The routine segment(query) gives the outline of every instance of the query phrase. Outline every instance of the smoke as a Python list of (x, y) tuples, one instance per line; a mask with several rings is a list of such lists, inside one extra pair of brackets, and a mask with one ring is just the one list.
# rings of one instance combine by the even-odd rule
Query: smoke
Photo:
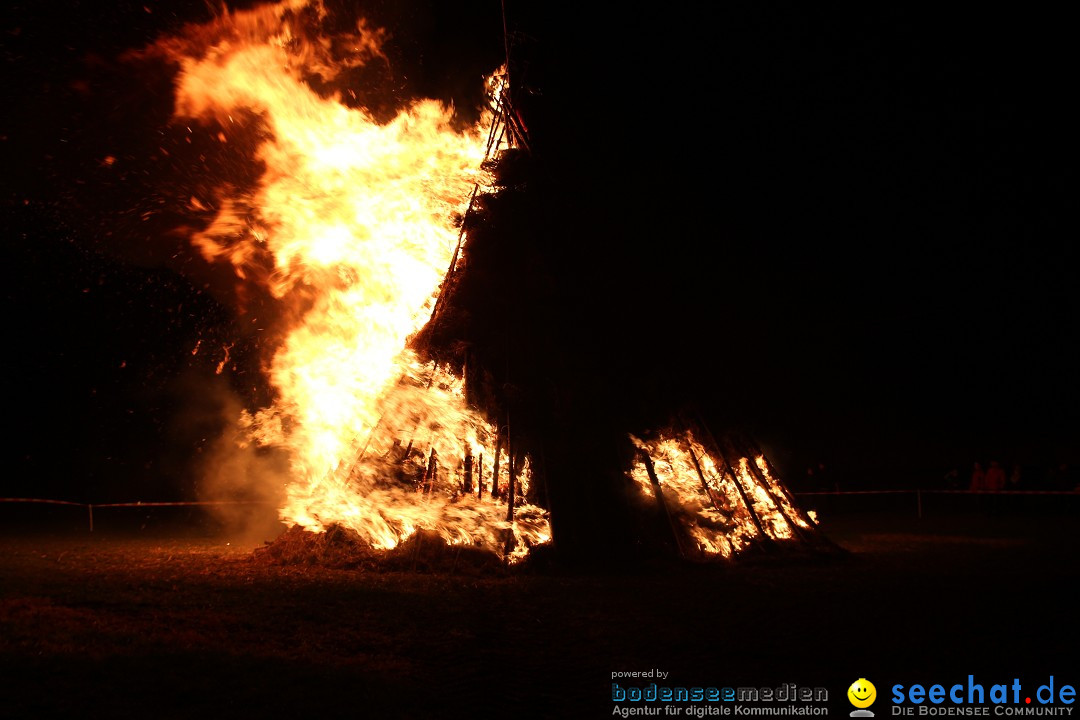
[[(189, 403), (183, 417), (188, 422), (203, 422), (212, 420), (220, 430), (209, 439), (193, 469), (198, 477), (196, 492), (199, 500), (213, 503), (208, 510), (227, 535), (245, 543), (254, 544), (276, 537), (285, 527), (278, 518), (277, 508), (283, 503), (285, 484), (289, 481), (288, 460), (284, 453), (273, 448), (255, 446), (236, 420), (244, 414), (244, 405), (237, 394), (222, 380), (203, 378), (198, 387), (202, 399), (197, 403)], [(200, 409), (211, 416), (196, 417)]]

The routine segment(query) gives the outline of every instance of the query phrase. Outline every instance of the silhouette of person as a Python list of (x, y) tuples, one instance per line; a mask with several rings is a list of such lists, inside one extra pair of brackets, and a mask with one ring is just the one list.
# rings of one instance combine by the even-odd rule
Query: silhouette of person
[(980, 463), (978, 462), (974, 462), (969, 489), (971, 491), (982, 491), (986, 489), (985, 478), (985, 473)]
[(1006, 477), (1004, 470), (998, 461), (994, 460), (991, 463), (985, 474), (984, 481), (986, 490), (994, 492), (999, 492), (1005, 489)]

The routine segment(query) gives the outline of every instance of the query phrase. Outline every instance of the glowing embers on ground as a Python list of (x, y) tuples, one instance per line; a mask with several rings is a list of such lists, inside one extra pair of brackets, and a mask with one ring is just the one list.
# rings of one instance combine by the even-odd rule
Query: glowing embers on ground
[(752, 462), (748, 457), (739, 457), (733, 468), (721, 452), (709, 453), (690, 431), (677, 433), (669, 431), (647, 441), (630, 436), (638, 451), (638, 457), (629, 474), (642, 494), (656, 501), (669, 521), (680, 551), (684, 556), (721, 556), (727, 559), (756, 543), (789, 540), (812, 528), (770, 470), (766, 459), (759, 454)]
[[(214, 197), (191, 198), (192, 208), (215, 212), (206, 229), (193, 233), (192, 242), (208, 261), (230, 263), (240, 283), (258, 285), (277, 301), (277, 343), (264, 368), (277, 397), (270, 407), (241, 414), (240, 434), (250, 442), (287, 453), (291, 472), (280, 517), (317, 533), (334, 524), (350, 528), (375, 548), (392, 548), (420, 530), (433, 531), (450, 543), (472, 543), (517, 557), (550, 537), (545, 512), (526, 502), (531, 472), (526, 458), (512, 458), (495, 430), (466, 405), (459, 382), (444, 371), (424, 365), (406, 344), (430, 316), (442, 280), (459, 244), (458, 220), (474, 190), (486, 183), (480, 166), (489, 150), (490, 112), (474, 127), (457, 129), (451, 109), (431, 100), (412, 101), (387, 123), (342, 100), (348, 82), (332, 87), (344, 70), (387, 61), (379, 45), (386, 34), (359, 21), (351, 34), (321, 36), (327, 11), (321, 4), (291, 1), (229, 13), (158, 43), (154, 49), (177, 65), (175, 120), (224, 141), (244, 133), (253, 152), (247, 162), (264, 168), (255, 187), (238, 188), (222, 177)], [(469, 491), (486, 482), (487, 496)]]

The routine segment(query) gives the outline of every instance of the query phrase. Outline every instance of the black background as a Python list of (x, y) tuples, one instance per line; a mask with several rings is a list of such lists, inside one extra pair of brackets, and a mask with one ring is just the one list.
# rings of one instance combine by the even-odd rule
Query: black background
[[(640, 388), (646, 397), (694, 402), (718, 426), (741, 426), (757, 436), (793, 481), (808, 463), (826, 462), (846, 488), (937, 483), (946, 469), (994, 459), (1040, 469), (1077, 460), (1078, 392), (1073, 352), (1076, 252), (1065, 228), (1064, 199), (1071, 177), (1064, 18), (1031, 9), (962, 11), (917, 6), (828, 9), (758, 4), (717, 8), (677, 3), (585, 10), (577, 4), (506, 2), (528, 92), (519, 99), (549, 180), (552, 243), (566, 258), (560, 281), (575, 289), (567, 322), (581, 342), (582, 369), (615, 388)], [(266, 395), (255, 369), (261, 339), (177, 233), (173, 203), (222, 167), (199, 172), (156, 151), (180, 143), (185, 129), (169, 125), (171, 81), (167, 68), (118, 58), (213, 12), (201, 3), (114, 3), (109, 8), (65, 2), (14, 5), (3, 22), (2, 199), (4, 207), (4, 397), (10, 427), (4, 440), (5, 493), (93, 501), (192, 497), (196, 459), (221, 426), (212, 384), (227, 383), (254, 399)], [(502, 61), (503, 47), (498, 2), (455, 7), (418, 2), (372, 4), (365, 12), (392, 30), (390, 96), (435, 95), (467, 109), (477, 96), (473, 80)], [(233, 365), (224, 378), (212, 374), (220, 357), (190, 351), (201, 338), (209, 345), (237, 341)]]

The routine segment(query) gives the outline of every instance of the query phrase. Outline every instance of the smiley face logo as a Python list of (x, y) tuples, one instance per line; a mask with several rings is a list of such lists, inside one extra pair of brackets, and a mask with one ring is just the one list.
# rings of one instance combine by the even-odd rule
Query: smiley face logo
[(876, 689), (874, 685), (864, 678), (860, 678), (851, 685), (847, 691), (848, 699), (854, 707), (862, 709), (866, 708), (873, 704), (876, 698)]

